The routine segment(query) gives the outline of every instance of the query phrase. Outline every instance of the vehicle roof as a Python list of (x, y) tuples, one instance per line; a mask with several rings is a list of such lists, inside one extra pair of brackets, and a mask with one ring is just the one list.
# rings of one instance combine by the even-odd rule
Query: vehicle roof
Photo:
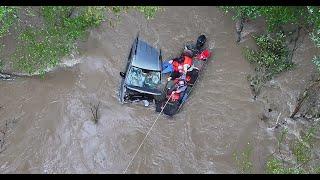
[(145, 42), (141, 40), (138, 40), (136, 52), (135, 56), (132, 61), (132, 65), (140, 68), (150, 70), (161, 71), (161, 62), (159, 58), (160, 52), (155, 48)]

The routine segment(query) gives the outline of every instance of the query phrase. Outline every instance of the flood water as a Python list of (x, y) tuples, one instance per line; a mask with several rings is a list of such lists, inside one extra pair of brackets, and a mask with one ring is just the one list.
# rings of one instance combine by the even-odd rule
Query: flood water
[[(91, 30), (88, 40), (80, 45), (83, 53), (67, 60), (81, 62), (73, 67), (62, 67), (47, 74), (44, 79), (36, 77), (16, 79), (15, 81), (0, 81), (0, 124), (8, 123), (8, 132), (6, 136), (5, 150), (0, 155), (0, 173), (123, 173), (158, 114), (151, 108), (132, 104), (120, 105), (117, 96), (120, 80), (119, 72), (124, 70), (130, 46), (139, 30), (140, 37), (155, 47), (162, 49), (164, 60), (178, 55), (186, 41), (193, 41), (203, 32), (207, 37), (207, 45), (213, 52), (213, 57), (181, 112), (172, 118), (161, 116), (155, 125), (126, 173), (238, 173), (232, 157), (233, 153), (242, 149), (249, 143), (255, 148), (253, 160), (255, 172), (262, 174), (266, 156), (270, 154), (273, 138), (266, 129), (267, 125), (258, 118), (266, 107), (259, 101), (253, 101), (246, 76), (252, 69), (242, 54), (242, 47), (235, 43), (234, 23), (229, 15), (225, 15), (215, 7), (187, 7), (164, 7), (165, 11), (158, 13), (155, 19), (147, 21), (140, 13), (132, 11), (122, 16), (118, 24), (112, 27), (106, 22), (97, 29)], [(299, 92), (292, 83), (279, 90), (288, 92), (287, 96), (278, 99), (279, 107), (285, 107), (288, 101), (295, 102), (294, 96), (289, 95)], [(100, 102), (100, 119), (96, 125), (93, 121), (90, 106)], [(294, 75), (289, 71), (277, 84), (288, 82)], [(311, 45), (301, 50), (310, 51)], [(312, 69), (309, 61), (305, 66)], [(298, 81), (295, 85), (304, 84)]]

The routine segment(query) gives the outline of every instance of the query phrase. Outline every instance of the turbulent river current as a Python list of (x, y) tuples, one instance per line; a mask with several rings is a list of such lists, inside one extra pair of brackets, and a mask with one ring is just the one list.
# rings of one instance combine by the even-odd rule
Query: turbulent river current
[[(121, 16), (119, 23), (112, 27), (106, 22), (98, 28), (91, 30), (88, 40), (80, 44), (82, 53), (66, 60), (79, 63), (71, 67), (61, 67), (50, 72), (42, 79), (37, 77), (19, 78), (13, 81), (0, 81), (0, 122), (2, 126), (7, 122), (8, 131), (5, 137), (3, 145), (5, 149), (0, 155), (0, 173), (123, 173), (158, 114), (152, 108), (134, 104), (120, 105), (117, 96), (121, 78), (118, 73), (125, 68), (130, 47), (138, 31), (141, 39), (162, 50), (164, 59), (172, 58), (178, 55), (187, 41), (194, 41), (201, 34), (207, 35), (207, 45), (214, 54), (181, 112), (172, 118), (160, 117), (129, 167), (127, 173), (237, 173), (235, 162), (232, 158), (233, 153), (243, 149), (249, 142), (254, 148), (253, 160), (255, 172), (263, 172), (266, 157), (271, 153), (274, 137), (258, 116), (266, 109), (261, 100), (254, 101), (246, 77), (252, 70), (249, 63), (244, 59), (241, 46), (236, 43), (235, 24), (229, 15), (225, 15), (215, 7), (166, 7), (152, 20), (146, 20), (143, 15), (135, 11), (131, 11)], [(286, 95), (273, 100), (286, 110), (292, 110), (298, 90), (303, 89), (303, 75), (307, 71), (296, 74), (289, 72), (272, 84), (280, 88), (271, 92), (280, 91)], [(91, 106), (99, 103), (99, 119), (96, 125), (92, 120)], [(312, 46), (307, 44), (296, 50), (308, 54), (312, 54)], [(311, 62), (306, 63), (297, 57), (297, 62), (312, 70)], [(300, 77), (294, 86), (289, 79)], [(247, 44), (254, 44), (248, 39)]]

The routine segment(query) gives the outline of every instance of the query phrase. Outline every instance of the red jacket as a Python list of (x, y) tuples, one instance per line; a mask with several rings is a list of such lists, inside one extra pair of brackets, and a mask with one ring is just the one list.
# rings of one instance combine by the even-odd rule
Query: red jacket
[(177, 60), (173, 60), (173, 67), (174, 71), (179, 72), (179, 65), (181, 69), (182, 70), (184, 65), (187, 64), (190, 66), (192, 66), (193, 61), (191, 60), (193, 59), (187, 56), (184, 56), (184, 61), (181, 63), (180, 64)]
[(193, 58), (187, 57), (189, 56), (184, 56), (184, 61), (183, 65), (187, 64), (191, 66), (192, 66), (192, 62), (193, 64), (192, 59)]

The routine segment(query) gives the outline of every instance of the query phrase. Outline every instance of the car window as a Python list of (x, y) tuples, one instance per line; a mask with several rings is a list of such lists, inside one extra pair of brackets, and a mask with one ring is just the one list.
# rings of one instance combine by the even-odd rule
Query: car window
[(158, 88), (157, 87), (160, 83), (160, 72), (158, 71), (150, 71), (139, 68), (132, 66), (128, 73), (127, 79), (126, 82), (129, 85), (154, 89)]

